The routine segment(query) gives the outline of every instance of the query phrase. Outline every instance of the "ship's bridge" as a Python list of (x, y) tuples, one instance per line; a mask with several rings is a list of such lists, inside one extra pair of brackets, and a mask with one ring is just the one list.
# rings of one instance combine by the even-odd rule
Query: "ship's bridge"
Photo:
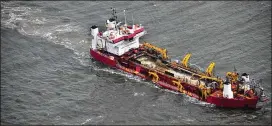
[[(103, 48), (108, 52), (119, 56), (122, 55), (130, 50), (130, 49), (135, 48), (139, 48), (140, 44), (139, 41), (139, 37), (143, 36), (145, 34), (144, 27), (142, 26), (136, 25), (132, 25), (134, 26), (128, 26), (126, 27), (122, 26), (118, 29), (112, 28), (113, 27), (109, 26), (110, 28), (106, 31), (102, 33), (102, 32), (95, 34), (97, 39), (97, 45), (101, 48)], [(108, 25), (112, 24), (110, 23), (108, 23)], [(96, 42), (94, 41), (93, 41), (94, 43)]]
[(146, 32), (143, 26), (136, 24), (132, 23), (134, 24), (130, 26), (128, 26), (125, 19), (125, 24), (120, 26), (121, 22), (117, 22), (117, 17), (115, 14), (115, 9), (113, 9), (113, 17), (106, 21), (106, 25), (107, 29), (104, 33), (100, 32), (99, 31), (97, 26), (92, 26), (91, 28), (92, 34), (94, 37), (92, 40), (92, 47), (90, 48), (94, 49), (101, 48), (110, 53), (120, 56), (127, 52), (131, 49), (134, 48), (139, 48), (140, 44), (139, 43), (139, 38), (143, 36)]

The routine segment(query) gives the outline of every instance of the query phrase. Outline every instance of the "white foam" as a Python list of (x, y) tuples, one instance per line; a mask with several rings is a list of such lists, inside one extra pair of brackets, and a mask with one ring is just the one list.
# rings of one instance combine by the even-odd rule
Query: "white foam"
[(91, 118), (86, 120), (82, 123), (80, 124), (83, 125), (91, 121), (93, 119)]
[(201, 101), (193, 97), (192, 97), (185, 95), (187, 97), (186, 101), (187, 101), (194, 104), (203, 106), (208, 107), (213, 107), (216, 105), (208, 103), (203, 101)]
[(203, 106), (208, 107), (214, 107), (215, 105), (202, 101), (199, 100), (193, 97), (186, 95), (186, 94), (171, 90), (167, 89), (163, 89), (164, 91), (176, 94), (181, 94), (186, 97), (185, 101), (191, 103)]
[(139, 93), (138, 92), (134, 92), (134, 96), (144, 96), (145, 94), (145, 92)]
[(60, 120), (62, 118), (60, 116), (56, 116), (55, 120)]
[(192, 118), (191, 118), (186, 118), (185, 121), (187, 121), (192, 122), (196, 120)]
[[(50, 17), (50, 15), (46, 15), (45, 17), (37, 16), (35, 15), (44, 15), (40, 13), (43, 11), (41, 9), (35, 8), (26, 7), (22, 6), (18, 7), (8, 7), (13, 3), (5, 2), (1, 2), (1, 5), (3, 5), (1, 9), (2, 18), (1, 19), (1, 25), (5, 26), (5, 27), (18, 30), (18, 32), (26, 36), (35, 36), (44, 38), (50, 42), (52, 42), (56, 44), (64, 45), (64, 47), (74, 51), (72, 52), (76, 55), (75, 59), (79, 60), (79, 63), (84, 66), (88, 66), (89, 65), (85, 60), (87, 56), (89, 59), (89, 52), (85, 51), (90, 49), (88, 43), (90, 43), (85, 36), (80, 36), (77, 33), (83, 32), (85, 28), (82, 27), (75, 22), (65, 23), (61, 22), (61, 18), (67, 18), (65, 17), (53, 17), (55, 16)], [(78, 36), (80, 37), (76, 37), (72, 38), (68, 37), (71, 32), (75, 33), (74, 35)]]
[[(9, 7), (9, 3), (1, 2), (3, 5), (1, 9), (2, 18), (1, 19), (1, 25), (5, 25), (3, 26), (13, 29), (17, 28), (16, 23), (20, 22), (21, 21), (28, 21), (27, 17), (31, 19), (32, 16), (29, 16), (34, 13), (41, 12), (41, 10), (36, 8), (24, 7), (25, 6), (15, 7)], [(39, 21), (39, 19), (33, 19), (35, 20), (31, 22), (41, 23), (43, 21)], [(7, 20), (5, 19), (8, 18)], [(6, 18), (3, 18), (4, 17)]]
[(101, 69), (94, 67), (93, 68), (94, 70), (99, 71), (109, 72), (110, 73), (119, 75), (124, 76), (130, 79), (135, 80), (139, 82), (143, 80), (143, 79), (137, 76), (124, 72), (120, 70), (116, 71), (116, 70), (109, 69), (107, 68)]
[[(82, 123), (80, 124), (83, 125), (87, 123), (90, 122), (102, 121), (104, 117), (104, 116), (99, 115), (99, 116), (87, 119)], [(101, 119), (102, 119), (102, 120), (101, 121)]]
[[(80, 51), (82, 50), (80, 49), (85, 50), (84, 45), (82, 48), (82, 44), (87, 44), (88, 42), (81, 38), (70, 38), (74, 41), (72, 43), (69, 38), (65, 37), (59, 37), (59, 35), (66, 35), (65, 33), (73, 32), (76, 33), (83, 30), (82, 29), (78, 24), (74, 23), (61, 24), (61, 20), (60, 17), (40, 17), (35, 15), (43, 15), (39, 13), (43, 11), (37, 8), (32, 8), (23, 6), (17, 7), (8, 7), (10, 6), (8, 2), (2, 2), (3, 6), (1, 10), (2, 17), (7, 17), (5, 18), (1, 18), (2, 25), (9, 28), (16, 29), (17, 27), (18, 32), (24, 35), (42, 37), (54, 43), (63, 45), (67, 48), (73, 50), (76, 55), (79, 55), (78, 59), (80, 60), (82, 57), (79, 56), (85, 56), (84, 52)], [(83, 63), (83, 60), (79, 62)], [(58, 25), (53, 25), (56, 24)], [(82, 64), (85, 65), (87, 64)]]

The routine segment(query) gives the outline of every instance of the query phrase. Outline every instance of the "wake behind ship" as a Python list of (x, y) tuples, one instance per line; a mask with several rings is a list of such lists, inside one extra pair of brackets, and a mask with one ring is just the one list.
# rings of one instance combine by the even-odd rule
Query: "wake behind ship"
[(182, 93), (208, 103), (214, 104), (219, 107), (234, 108), (259, 108), (269, 100), (264, 94), (264, 89), (252, 79), (251, 81), (247, 73), (239, 74), (235, 69), (231, 72), (227, 72), (225, 79), (220, 77), (214, 76), (213, 70), (215, 66), (215, 62), (211, 62), (206, 71), (202, 71), (194, 67), (191, 67), (188, 63), (192, 53), (188, 53), (181, 61), (172, 61), (167, 54), (167, 50), (153, 45), (146, 42), (140, 43), (138, 39), (146, 34), (144, 27), (140, 24), (127, 25), (125, 15), (125, 23), (119, 22), (118, 23), (115, 9), (112, 9), (112, 17), (106, 21), (106, 31), (100, 33), (97, 26), (93, 25), (91, 28), (91, 32), (93, 37), (90, 50), (90, 54), (94, 59), (103, 63), (111, 67), (113, 67), (151, 81), (160, 87)]

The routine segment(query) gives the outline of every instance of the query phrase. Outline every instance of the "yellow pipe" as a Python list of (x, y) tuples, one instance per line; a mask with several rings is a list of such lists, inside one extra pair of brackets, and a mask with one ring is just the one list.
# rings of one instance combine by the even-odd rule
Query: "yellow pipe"
[(148, 72), (150, 77), (150, 75), (153, 75), (152, 81), (154, 82), (158, 82), (159, 78), (157, 74), (154, 72)]
[(204, 99), (206, 99), (207, 95), (207, 90), (208, 89), (204, 88), (202, 94), (203, 92)]
[(183, 93), (183, 86), (181, 84), (180, 80), (176, 81), (175, 80), (171, 81), (174, 82), (172, 83), (178, 86), (178, 90), (182, 93)]
[(223, 89), (223, 80), (219, 78), (211, 77), (201, 75), (197, 74), (192, 74), (192, 76), (196, 76), (200, 77), (199, 80), (206, 79), (213, 80), (219, 83), (219, 88), (222, 89)]
[(199, 87), (199, 88), (201, 92), (201, 97), (205, 99), (206, 99), (207, 95), (207, 89), (204, 85), (200, 84)]

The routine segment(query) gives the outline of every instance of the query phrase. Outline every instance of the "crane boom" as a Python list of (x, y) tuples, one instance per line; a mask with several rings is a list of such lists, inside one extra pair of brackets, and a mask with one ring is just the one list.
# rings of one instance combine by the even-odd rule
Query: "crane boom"
[(153, 45), (149, 43), (146, 42), (142, 44), (145, 45), (143, 46), (153, 49), (158, 52), (161, 53), (163, 59), (166, 59), (164, 60), (168, 59), (167, 52), (167, 50), (165, 49), (160, 48)]
[(213, 70), (215, 66), (215, 63), (213, 62), (211, 62), (209, 66), (208, 66), (206, 70), (206, 74), (209, 76), (212, 76), (213, 74)]
[(188, 62), (191, 56), (191, 53), (190, 53), (186, 54), (187, 55), (183, 58), (182, 62), (182, 65), (186, 67), (187, 69), (188, 65)]

